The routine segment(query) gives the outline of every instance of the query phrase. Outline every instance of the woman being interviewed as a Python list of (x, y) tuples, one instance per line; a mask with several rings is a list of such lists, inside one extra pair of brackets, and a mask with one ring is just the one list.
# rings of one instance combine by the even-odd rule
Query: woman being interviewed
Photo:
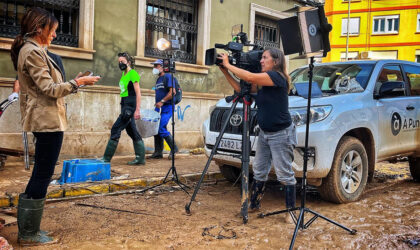
[(32, 133), (36, 139), (35, 148), (35, 162), (32, 174), (24, 193), (19, 195), (18, 214), (18, 241), (22, 244), (40, 244), (53, 242), (53, 238), (49, 237), (46, 232), (40, 230), (40, 226), (46, 193), (61, 149), (63, 138), (63, 132), (67, 126), (65, 105), (63, 97), (72, 93), (76, 93), (80, 85), (91, 85), (98, 81), (101, 77), (93, 76), (76, 78), (67, 82), (63, 82), (63, 74), (58, 66), (47, 54), (46, 49), (55, 37), (58, 21), (51, 13), (41, 8), (32, 8), (25, 13), (21, 22), (21, 31), (14, 40), (11, 49), (11, 56), (20, 84), (20, 105), (23, 130)]
[(250, 206), (251, 211), (260, 209), (260, 201), (263, 195), (267, 179), (273, 162), (278, 181), (285, 185), (286, 197), (286, 207), (289, 208), (295, 207), (296, 188), (295, 187), (296, 181), (292, 167), (293, 158), (293, 150), (297, 142), (295, 128), (288, 110), (288, 95), (290, 87), (290, 78), (286, 71), (285, 58), (283, 52), (277, 49), (269, 49), (264, 51), (261, 61), (262, 73), (252, 73), (234, 66), (230, 64), (226, 54), (220, 54), (218, 58), (223, 60), (223, 64), (220, 68), (230, 84), (236, 92), (240, 92), (240, 84), (229, 74), (228, 70), (241, 79), (252, 84), (252, 92), (257, 92), (255, 99), (258, 108), (257, 115), (257, 119), (260, 129), (257, 145), (256, 154), (253, 164), (254, 180), (251, 193)]

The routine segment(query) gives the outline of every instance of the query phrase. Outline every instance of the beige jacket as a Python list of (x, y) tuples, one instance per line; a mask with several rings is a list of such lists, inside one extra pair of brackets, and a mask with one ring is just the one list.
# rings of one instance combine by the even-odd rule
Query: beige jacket
[(20, 85), (20, 104), (23, 130), (35, 132), (49, 132), (64, 131), (67, 127), (67, 123), (65, 103), (63, 97), (77, 91), (77, 85), (75, 81), (63, 82), (63, 77), (61, 72), (55, 62), (49, 57), (44, 49), (34, 40), (29, 38), (20, 50), (18, 60), (18, 78)]

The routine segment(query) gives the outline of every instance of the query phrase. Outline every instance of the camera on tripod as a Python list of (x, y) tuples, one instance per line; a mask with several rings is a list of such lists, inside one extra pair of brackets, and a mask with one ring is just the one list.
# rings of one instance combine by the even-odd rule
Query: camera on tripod
[[(248, 39), (247, 34), (242, 31), (244, 25), (240, 24), (232, 27), (232, 31), (233, 41), (226, 44), (220, 44), (216, 43), (214, 48), (208, 49), (206, 50), (205, 63), (207, 65), (213, 65), (215, 64), (219, 66), (223, 63), (221, 60), (217, 58), (218, 55), (216, 49), (218, 48), (223, 49), (230, 52), (229, 59), (230, 64), (234, 65), (245, 70), (255, 73), (261, 72), (261, 68), (260, 61), (263, 53), (263, 49), (261, 46), (249, 43)], [(253, 46), (252, 50), (248, 52), (243, 52), (244, 46)], [(240, 25), (240, 30), (238, 33), (238, 28)]]

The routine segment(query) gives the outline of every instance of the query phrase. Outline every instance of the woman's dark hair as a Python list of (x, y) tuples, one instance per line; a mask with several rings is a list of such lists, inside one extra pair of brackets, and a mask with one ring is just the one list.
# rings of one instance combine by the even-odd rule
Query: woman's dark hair
[(128, 62), (130, 63), (130, 67), (133, 68), (134, 68), (134, 58), (129, 55), (128, 52), (120, 52), (119, 54), (118, 52), (118, 57), (124, 57), (127, 61)]
[(58, 21), (51, 13), (44, 9), (38, 7), (34, 7), (27, 10), (22, 19), (21, 23), (21, 27), (20, 34), (18, 34), (12, 44), (11, 49), (11, 57), (15, 70), (17, 70), (17, 63), (20, 50), (24, 44), (26, 38), (35, 36), (40, 34), (40, 30), (45, 30), (43, 29), (48, 28), (49, 32), (58, 22)]
[(285, 57), (284, 53), (280, 50), (275, 48), (265, 49), (266, 52), (267, 50), (273, 59), (274, 63), (273, 70), (279, 72), (286, 80), (288, 84), (288, 92), (290, 91), (291, 83), (291, 79), (288, 73), (287, 73)]

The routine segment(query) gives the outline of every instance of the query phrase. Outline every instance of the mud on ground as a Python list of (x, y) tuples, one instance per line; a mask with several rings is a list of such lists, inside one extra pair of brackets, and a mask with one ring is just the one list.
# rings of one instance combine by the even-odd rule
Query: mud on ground
[[(294, 225), (284, 223), (284, 216), (279, 215), (258, 219), (256, 214), (250, 214), (249, 223), (243, 226), (242, 218), (238, 216), (240, 205), (240, 188), (224, 181), (208, 183), (198, 192), (197, 201), (191, 206), (192, 216), (186, 216), (184, 208), (190, 197), (177, 189), (165, 188), (148, 192), (144, 194), (98, 197), (50, 203), (46, 204), (42, 228), (51, 232), (61, 241), (57, 244), (31, 248), (36, 249), (212, 249), (284, 249), (288, 248), (293, 233)], [(317, 192), (310, 190), (307, 197), (307, 207), (344, 225), (358, 231), (356, 235), (351, 235), (347, 232), (318, 218), (308, 229), (299, 232), (295, 245), (296, 249), (410, 249), (414, 246), (408, 242), (420, 238), (420, 184), (413, 182), (408, 174), (408, 167), (406, 163), (381, 164), (375, 175), (375, 181), (369, 185), (361, 200), (353, 203), (336, 205), (321, 200)], [(284, 196), (276, 184), (270, 184), (262, 203), (262, 212), (284, 209)], [(0, 232), (17, 250), (17, 226), (8, 226)], [(98, 206), (95, 208), (81, 205), (81, 204)], [(126, 211), (114, 211), (117, 209)]]

